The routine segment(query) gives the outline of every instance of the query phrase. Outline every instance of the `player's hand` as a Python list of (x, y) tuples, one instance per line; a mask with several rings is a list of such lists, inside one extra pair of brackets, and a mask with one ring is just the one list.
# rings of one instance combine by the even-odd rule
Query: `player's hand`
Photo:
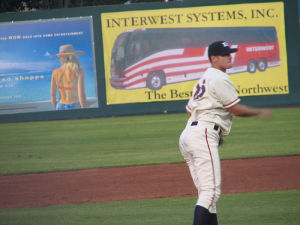
[(272, 111), (265, 109), (261, 109), (257, 116), (259, 118), (265, 120), (271, 119), (273, 116), (273, 115)]

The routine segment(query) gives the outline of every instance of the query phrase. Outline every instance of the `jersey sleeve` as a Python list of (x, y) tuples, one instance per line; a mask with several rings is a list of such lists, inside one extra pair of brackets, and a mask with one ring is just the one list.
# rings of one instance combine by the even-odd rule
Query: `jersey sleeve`
[(223, 105), (224, 108), (229, 108), (233, 106), (239, 102), (240, 100), (240, 98), (239, 98), (236, 90), (234, 84), (228, 79), (224, 79), (220, 78), (215, 80), (215, 87), (214, 85), (216, 95), (219, 100)]
[(190, 115), (192, 112), (192, 108), (191, 104), (192, 100), (190, 99), (187, 104), (185, 108), (186, 108), (186, 110)]

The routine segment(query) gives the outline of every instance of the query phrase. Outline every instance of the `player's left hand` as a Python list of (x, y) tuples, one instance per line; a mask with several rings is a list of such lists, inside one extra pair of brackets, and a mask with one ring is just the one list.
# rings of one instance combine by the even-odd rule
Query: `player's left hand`
[(259, 118), (264, 120), (268, 120), (272, 118), (273, 116), (273, 115), (272, 111), (271, 111), (267, 109), (261, 109), (257, 116)]

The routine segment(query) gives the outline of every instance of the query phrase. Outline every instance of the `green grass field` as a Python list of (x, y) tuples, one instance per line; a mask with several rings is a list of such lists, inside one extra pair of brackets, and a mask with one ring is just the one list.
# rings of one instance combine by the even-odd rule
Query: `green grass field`
[[(44, 172), (119, 166), (184, 162), (178, 150), (178, 139), (187, 119), (187, 114), (171, 114), (169, 115), (159, 115), (58, 121), (0, 124), (0, 175)], [(0, 225), (107, 225), (175, 225), (192, 224), (193, 212), (196, 197), (172, 198), (85, 204), (16, 209), (0, 209)], [(221, 159), (229, 159), (271, 156), (300, 155), (300, 108), (290, 108), (288, 109), (274, 109), (274, 118), (269, 121), (262, 121), (255, 118), (235, 118), (231, 133), (225, 140), (225, 144), (220, 149)], [(284, 191), (222, 195), (218, 203), (219, 225), (300, 225), (300, 190)]]
[[(107, 167), (150, 164), (184, 162), (178, 150), (178, 139), (187, 119), (187, 114), (168, 114), (164, 115), (140, 116), (75, 120), (35, 122), (4, 124), (0, 124), (0, 174), (11, 174), (30, 173)], [(300, 155), (300, 108), (290, 108), (288, 109), (274, 109), (274, 118), (270, 121), (262, 121), (255, 118), (234, 118), (231, 134), (225, 138), (225, 143), (220, 149), (221, 159), (226, 159), (288, 155)]]
[[(185, 198), (177, 198), (155, 199), (101, 203), (93, 204), (83, 204), (45, 207), (20, 209), (10, 209), (0, 210), (0, 225), (120, 225), (184, 225), (192, 224), (193, 212), (196, 197), (187, 197)], [(264, 192), (257, 193), (227, 194), (222, 196), (218, 203), (218, 217), (221, 225), (300, 225), (300, 210), (299, 206), (300, 198), (300, 190), (292, 190), (290, 191)]]

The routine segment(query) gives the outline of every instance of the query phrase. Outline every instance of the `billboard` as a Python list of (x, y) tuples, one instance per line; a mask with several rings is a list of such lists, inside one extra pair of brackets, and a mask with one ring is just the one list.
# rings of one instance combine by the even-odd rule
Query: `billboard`
[(298, 0), (298, 15), (299, 21), (298, 19), (299, 22), (299, 26), (300, 24), (300, 0)]
[(234, 83), (240, 96), (276, 95), (289, 93), (284, 18), (284, 6), (282, 2), (275, 2), (271, 3), (259, 3), (228, 5), (224, 6), (214, 6), (151, 10), (105, 13), (101, 14), (104, 56), (107, 104), (120, 104), (129, 103), (186, 100), (191, 96), (193, 87), (196, 82), (210, 65), (207, 54), (208, 45), (214, 41), (224, 40), (230, 43), (233, 47), (237, 47), (240, 51), (233, 55), (233, 68), (228, 71), (230, 78)]
[(80, 108), (93, 108), (98, 107), (97, 87), (94, 58), (94, 43), (91, 17), (72, 18), (18, 22), (4, 23), (0, 24), (0, 114), (6, 114), (41, 111), (49, 111), (67, 108), (73, 109)]

